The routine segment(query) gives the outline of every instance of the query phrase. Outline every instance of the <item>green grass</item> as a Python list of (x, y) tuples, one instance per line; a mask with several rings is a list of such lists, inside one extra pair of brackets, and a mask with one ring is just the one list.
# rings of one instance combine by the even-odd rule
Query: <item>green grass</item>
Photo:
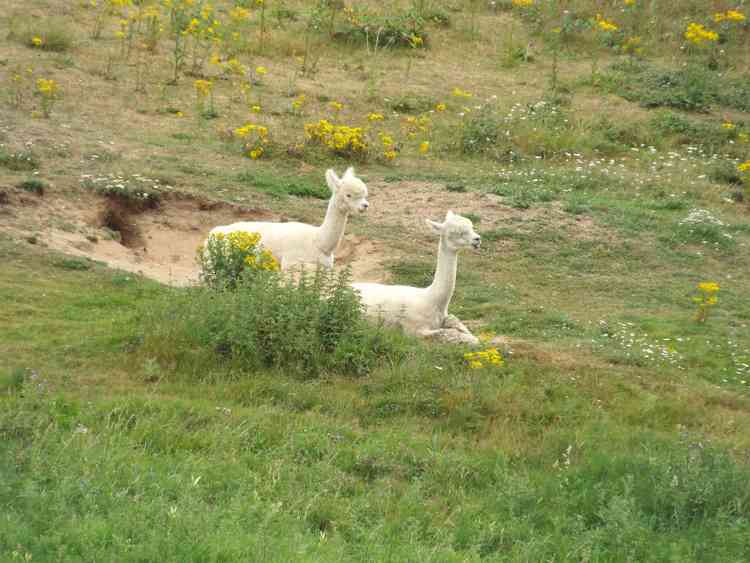
[(260, 172), (243, 171), (237, 175), (236, 180), (241, 184), (276, 197), (288, 196), (307, 197), (319, 199), (330, 199), (330, 191), (320, 178), (287, 177)]
[[(25, 72), (5, 93), (7, 121), (0, 133), (0, 225), (24, 242), (0, 241), (0, 561), (745, 561), (750, 559), (750, 358), (747, 208), (736, 163), (747, 160), (748, 106), (744, 27), (720, 28), (722, 57), (681, 49), (685, 21), (711, 22), (711, 11), (695, 3), (615, 9), (582, 0), (566, 13), (501, 3), (365, 2), (357, 24), (342, 13), (312, 12), (312, 2), (269, 3), (263, 48), (257, 10), (238, 28), (242, 44), (214, 46), (224, 61), (235, 56), (249, 70), (262, 63), (269, 72), (242, 97), (237, 77), (210, 63), (189, 74), (192, 52), (177, 83), (170, 85), (174, 39), (167, 20), (153, 52), (115, 37), (120, 16), (72, 4), (62, 18), (25, 17), (28, 7), (16, 1), (0, 26), (0, 42), (9, 53), (0, 64), (2, 78)], [(83, 232), (73, 210), (89, 219), (93, 192), (142, 209), (158, 224), (162, 190), (175, 189), (317, 224), (330, 197), (322, 172), (352, 164), (305, 144), (304, 124), (322, 119), (372, 129), (372, 158), (356, 166), (370, 187), (372, 212), (349, 222), (346, 234), (384, 264), (392, 282), (425, 286), (433, 280), (436, 239), (424, 237), (423, 220), (453, 209), (471, 218), (483, 239), (481, 252), (462, 252), (451, 310), (475, 333), (496, 333), (505, 366), (471, 371), (463, 362), (464, 347), (431, 343), (375, 327), (367, 344), (338, 348), (315, 341), (326, 307), (273, 296), (263, 302), (197, 289), (170, 289), (89, 259), (59, 255), (44, 248), (52, 239), (22, 221), (49, 222), (49, 234)], [(268, 152), (256, 162), (245, 157), (230, 132), (250, 119), (269, 128)], [(52, 119), (37, 119), (36, 78), (55, 78), (62, 91)], [(217, 115), (210, 123), (196, 114), (194, 79), (212, 78)], [(413, 31), (424, 30), (425, 49), (376, 47), (362, 25), (370, 21), (402, 48)], [(696, 322), (695, 287), (704, 280), (722, 286), (704, 324)], [(643, 62), (623, 57), (619, 42), (632, 33), (643, 37)], [(405, 117), (429, 114), (433, 127), (409, 139)], [(381, 130), (395, 136), (396, 161), (379, 161)], [(206, 229), (225, 205), (199, 217), (185, 217), (186, 228)], [(590, 33), (596, 13), (620, 26), (617, 34)], [(215, 16), (227, 30), (230, 3), (219, 2)], [(503, 71), (503, 60), (521, 53), (525, 63)], [(696, 210), (706, 210), (712, 219), (686, 224)], [(450, 95), (455, 86), (473, 93), (470, 99)], [(306, 104), (292, 112), (289, 104), (302, 93)], [(423, 137), (431, 142), (426, 156), (416, 152)], [(557, 91), (550, 90), (554, 48)], [(383, 122), (367, 122), (370, 111), (384, 114)], [(304, 72), (297, 57), (311, 48)], [(419, 199), (409, 199), (409, 187), (418, 183)], [(45, 185), (29, 178), (42, 167)], [(107, 115), (107, 129), (90, 116)], [(248, 102), (263, 107), (248, 117)], [(345, 105), (333, 114), (330, 101)]]
[[(680, 335), (694, 342), (676, 365), (651, 361), (644, 339), (629, 347), (616, 320), (603, 332), (553, 307), (526, 308), (530, 288), (490, 287), (469, 270), (461, 275), (456, 311), (480, 311), (497, 332), (528, 339), (514, 347), (503, 369), (466, 370), (459, 349), (442, 345), (417, 345), (400, 361), (376, 368), (367, 378), (327, 375), (314, 379), (293, 377), (276, 369), (254, 369), (218, 362), (191, 371), (170, 360), (181, 344), (166, 340), (167, 355), (142, 346), (142, 314), (171, 299), (173, 290), (92, 264), (89, 270), (69, 267), (55, 255), (30, 254), (4, 241), (0, 296), (9, 306), (0, 313), (0, 484), (0, 550), (48, 559), (280, 560), (578, 560), (583, 552), (595, 560), (742, 560), (750, 549), (748, 467), (730, 453), (749, 446), (750, 402), (741, 382), (719, 380), (730, 364), (729, 350), (716, 345), (733, 333), (725, 320), (732, 310), (746, 320), (750, 313), (732, 292), (721, 294), (726, 306), (701, 327), (660, 315), (625, 330), (659, 339)], [(404, 263), (393, 268), (402, 281), (416, 280), (428, 274), (428, 265)], [(735, 423), (722, 425), (728, 408)]]

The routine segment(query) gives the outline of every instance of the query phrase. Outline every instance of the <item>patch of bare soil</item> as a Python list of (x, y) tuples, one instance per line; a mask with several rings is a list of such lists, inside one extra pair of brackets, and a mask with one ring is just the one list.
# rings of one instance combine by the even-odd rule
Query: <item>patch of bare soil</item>
[[(279, 217), (268, 211), (175, 196), (166, 197), (156, 206), (146, 208), (116, 199), (87, 195), (71, 200), (52, 195), (41, 197), (26, 195), (18, 191), (4, 190), (4, 202), (0, 207), (0, 230), (19, 238), (35, 242), (69, 255), (85, 257), (105, 263), (112, 267), (140, 274), (169, 285), (188, 285), (198, 280), (198, 267), (195, 260), (197, 247), (203, 243), (210, 229), (218, 225), (245, 220), (279, 221)], [(337, 265), (352, 267), (352, 277), (357, 280), (382, 281), (384, 277), (381, 244), (349, 234), (342, 242), (337, 255)]]

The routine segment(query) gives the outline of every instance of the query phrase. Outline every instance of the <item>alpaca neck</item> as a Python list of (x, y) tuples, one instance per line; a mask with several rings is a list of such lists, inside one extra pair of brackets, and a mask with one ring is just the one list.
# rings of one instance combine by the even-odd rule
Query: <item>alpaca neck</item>
[(433, 282), (428, 289), (430, 298), (440, 311), (447, 315), (447, 310), (455, 288), (457, 268), (457, 252), (448, 248), (441, 237), (439, 247), (436, 271)]
[(318, 231), (317, 239), (318, 247), (322, 253), (328, 255), (332, 254), (338, 245), (342, 237), (347, 223), (348, 213), (337, 206), (335, 200), (335, 195), (330, 199), (324, 220)]

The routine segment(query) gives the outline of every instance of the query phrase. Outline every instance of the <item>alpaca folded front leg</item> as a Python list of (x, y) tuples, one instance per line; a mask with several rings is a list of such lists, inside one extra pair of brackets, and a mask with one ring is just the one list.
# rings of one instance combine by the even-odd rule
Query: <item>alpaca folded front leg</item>
[(479, 343), (479, 340), (470, 333), (466, 332), (463, 332), (453, 328), (443, 328), (441, 329), (423, 329), (417, 332), (418, 336), (425, 338), (430, 338), (451, 343), (461, 343), (475, 345)]
[(466, 334), (471, 334), (470, 330), (455, 316), (449, 313), (446, 317), (443, 323), (443, 326), (448, 329), (454, 329)]

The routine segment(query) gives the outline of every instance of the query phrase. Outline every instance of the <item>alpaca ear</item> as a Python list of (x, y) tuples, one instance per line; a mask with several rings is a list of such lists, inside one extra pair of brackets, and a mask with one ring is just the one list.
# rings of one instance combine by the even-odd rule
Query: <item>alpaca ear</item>
[(348, 167), (345, 172), (343, 176), (345, 178), (350, 178), (354, 177), (354, 168), (352, 167)]
[(430, 226), (434, 233), (439, 234), (441, 234), (444, 226), (444, 224), (436, 222), (430, 220), (426, 220), (427, 225)]
[(448, 210), (446, 214), (446, 220), (447, 220), (451, 219), (454, 215), (453, 211), (452, 210)]
[(338, 177), (333, 169), (328, 169), (325, 174), (326, 181), (329, 188), (333, 194), (335, 194), (342, 180)]

